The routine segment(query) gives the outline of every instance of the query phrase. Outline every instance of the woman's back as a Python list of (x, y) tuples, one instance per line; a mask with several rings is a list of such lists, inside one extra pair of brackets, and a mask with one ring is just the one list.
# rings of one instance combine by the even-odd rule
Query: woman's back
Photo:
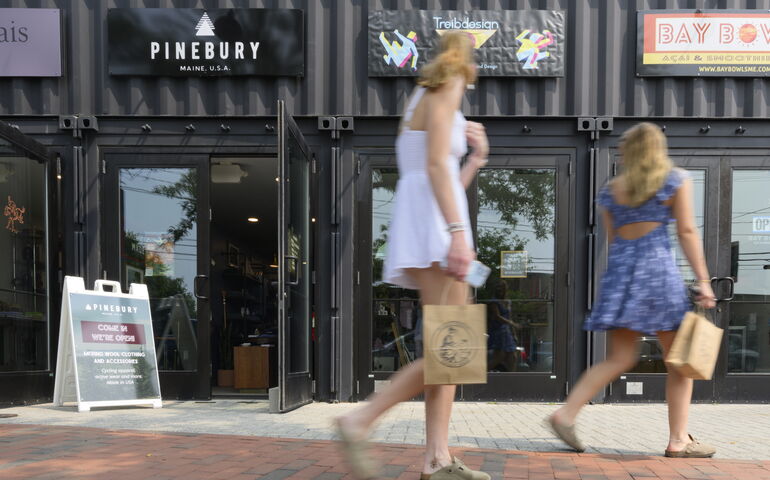
[(674, 219), (672, 215), (672, 204), (674, 200), (674, 195), (687, 177), (687, 173), (683, 170), (675, 168), (671, 170), (661, 186), (656, 192), (640, 205), (636, 206), (628, 206), (628, 196), (625, 183), (621, 177), (605, 185), (600, 191), (597, 199), (597, 203), (607, 209), (611, 216), (614, 230), (620, 239), (627, 240), (634, 240), (645, 236)]

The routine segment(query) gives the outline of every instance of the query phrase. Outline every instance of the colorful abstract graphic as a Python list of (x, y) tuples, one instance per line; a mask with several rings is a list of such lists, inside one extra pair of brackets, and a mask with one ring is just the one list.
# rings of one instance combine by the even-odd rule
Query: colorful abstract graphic
[(542, 33), (536, 32), (532, 32), (528, 28), (518, 35), (516, 39), (520, 44), (516, 54), (519, 61), (523, 62), (523, 69), (538, 69), (537, 61), (550, 57), (550, 52), (544, 52), (540, 51), (555, 42), (553, 35), (550, 31), (544, 29)]
[(394, 30), (394, 34), (398, 37), (399, 40), (389, 41), (385, 35), (385, 31), (380, 33), (379, 38), (382, 44), (388, 53), (382, 57), (389, 66), (392, 63), (399, 68), (403, 68), (408, 63), (410, 63), (410, 67), (413, 71), (417, 71), (417, 62), (419, 55), (416, 45), (417, 35), (414, 31), (410, 31), (406, 36), (402, 35), (398, 30)]
[(8, 203), (4, 210), (4, 215), (9, 218), (6, 227), (9, 230), (14, 233), (18, 233), (18, 231), (15, 227), (16, 222), (23, 224), (24, 222), (24, 214), (27, 209), (17, 207), (16, 203), (12, 200), (11, 196), (8, 196)]
[[(472, 41), (473, 47), (474, 49), (478, 49), (492, 37), (498, 30), (496, 29), (463, 29), (459, 30), (469, 35)], [(439, 35), (443, 35), (444, 33), (455, 30), (440, 29), (442, 30), (435, 30)]]

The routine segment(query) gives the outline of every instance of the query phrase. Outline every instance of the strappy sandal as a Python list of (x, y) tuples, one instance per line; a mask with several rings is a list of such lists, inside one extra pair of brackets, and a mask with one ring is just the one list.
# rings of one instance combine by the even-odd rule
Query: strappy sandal
[(361, 439), (355, 439), (348, 435), (348, 432), (342, 427), (339, 419), (336, 419), (334, 423), (337, 433), (342, 444), (343, 452), (348, 463), (351, 469), (351, 473), (359, 480), (369, 480), (377, 478), (377, 473), (378, 467), (375, 461), (368, 455), (368, 441)]
[(555, 435), (570, 447), (580, 453), (585, 451), (585, 445), (578, 439), (574, 425), (569, 426), (558, 423), (552, 415), (547, 421)]
[(431, 474), (422, 473), (419, 480), (489, 480), (491, 479), (490, 475), (480, 471), (476, 471), (469, 468), (459, 459), (457, 457), (453, 457), (453, 463), (452, 464), (442, 468)]
[(716, 450), (713, 446), (701, 443), (688, 434), (688, 436), (691, 441), (682, 450), (678, 451), (665, 450), (665, 456), (673, 458), (710, 458), (715, 454)]

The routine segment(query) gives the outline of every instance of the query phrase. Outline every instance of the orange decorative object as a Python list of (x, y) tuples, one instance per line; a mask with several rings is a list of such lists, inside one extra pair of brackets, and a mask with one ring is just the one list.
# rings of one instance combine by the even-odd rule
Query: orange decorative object
[(742, 42), (749, 44), (753, 42), (756, 38), (757, 34), (757, 30), (755, 26), (751, 24), (745, 24), (740, 28), (739, 35)]
[(15, 226), (16, 222), (23, 224), (24, 222), (24, 214), (27, 209), (17, 207), (9, 194), (8, 199), (8, 203), (4, 210), (4, 215), (9, 218), (6, 227), (9, 230), (14, 233), (19, 233)]

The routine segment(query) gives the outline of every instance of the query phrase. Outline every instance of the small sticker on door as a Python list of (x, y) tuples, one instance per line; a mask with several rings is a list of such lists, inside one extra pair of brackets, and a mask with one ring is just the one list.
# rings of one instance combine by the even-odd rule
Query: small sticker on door
[(626, 382), (626, 395), (643, 395), (643, 382)]

